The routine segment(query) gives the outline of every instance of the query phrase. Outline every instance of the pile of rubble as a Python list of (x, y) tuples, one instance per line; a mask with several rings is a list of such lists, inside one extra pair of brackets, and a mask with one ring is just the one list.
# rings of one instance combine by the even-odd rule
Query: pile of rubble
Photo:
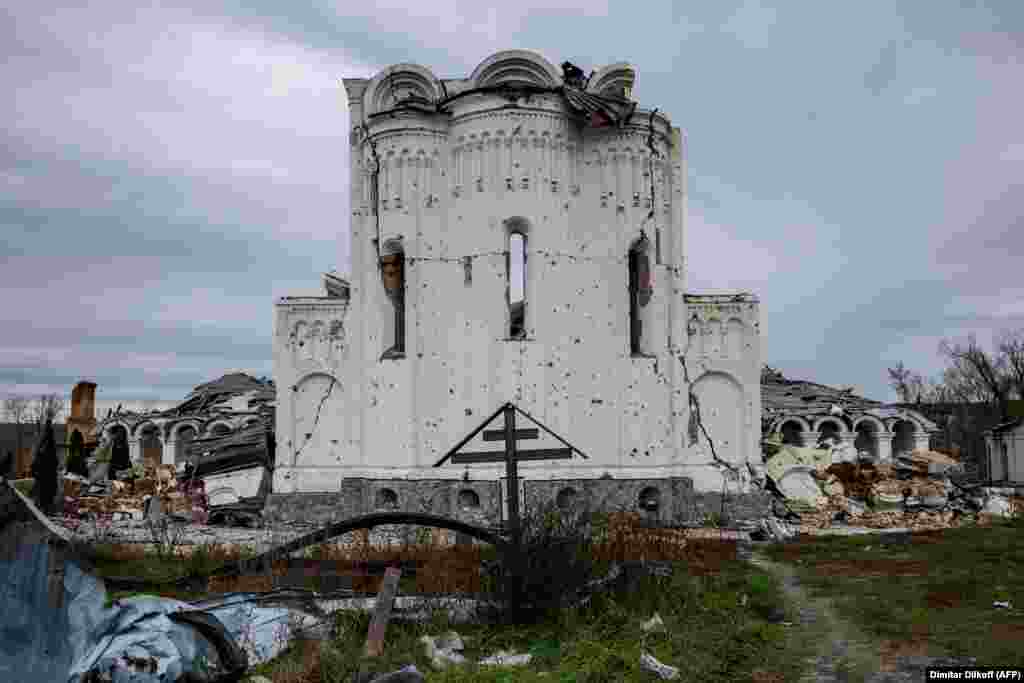
[(64, 517), (70, 522), (83, 519), (142, 520), (158, 500), (161, 512), (185, 522), (205, 524), (209, 515), (209, 507), (202, 478), (176, 475), (174, 466), (169, 465), (121, 470), (113, 480), (107, 478), (107, 470), (102, 462), (88, 479), (72, 474), (64, 475)]
[(851, 445), (834, 443), (818, 448), (790, 446), (770, 438), (763, 443), (766, 460), (763, 473), (765, 488), (776, 496), (773, 520), (764, 520), (762, 534), (773, 537), (785, 537), (800, 533), (814, 534), (837, 526), (882, 529), (930, 530), (956, 526), (965, 521), (984, 521), (994, 516), (1008, 516), (1024, 509), (1023, 501), (967, 481), (960, 463), (946, 454), (929, 450), (920, 450), (898, 455), (890, 462), (879, 462), (866, 452), (857, 453)]

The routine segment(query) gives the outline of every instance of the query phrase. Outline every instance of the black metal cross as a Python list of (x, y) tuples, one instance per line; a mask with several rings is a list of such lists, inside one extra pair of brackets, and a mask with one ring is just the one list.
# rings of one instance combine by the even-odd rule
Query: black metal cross
[[(508, 494), (509, 528), (514, 544), (519, 545), (521, 530), (518, 490), (518, 476), (517, 465), (518, 461), (571, 459), (574, 452), (586, 459), (585, 455), (566, 441), (523, 411), (510, 403), (506, 403), (461, 441), (434, 465), (438, 468), (450, 459), (453, 464), (469, 464), (505, 462)], [(520, 450), (516, 447), (516, 440), (530, 440), (539, 438), (539, 428), (516, 429), (516, 416), (518, 412), (566, 446), (564, 448)], [(482, 431), (484, 441), (504, 441), (504, 450), (469, 453), (459, 453), (460, 449)], [(504, 429), (484, 430), (499, 415), (504, 415)]]

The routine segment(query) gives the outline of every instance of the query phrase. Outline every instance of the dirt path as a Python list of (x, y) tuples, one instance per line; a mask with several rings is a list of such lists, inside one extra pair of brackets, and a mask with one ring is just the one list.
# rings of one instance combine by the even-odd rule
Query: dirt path
[(800, 683), (813, 681), (824, 682), (843, 681), (873, 683), (917, 683), (925, 680), (925, 668), (931, 666), (970, 666), (974, 661), (893, 652), (889, 645), (868, 637), (855, 625), (838, 615), (828, 599), (811, 597), (800, 582), (794, 569), (787, 564), (775, 562), (755, 552), (750, 561), (757, 566), (773, 574), (780, 582), (787, 598), (801, 625), (815, 635), (817, 653), (807, 663), (807, 670)]

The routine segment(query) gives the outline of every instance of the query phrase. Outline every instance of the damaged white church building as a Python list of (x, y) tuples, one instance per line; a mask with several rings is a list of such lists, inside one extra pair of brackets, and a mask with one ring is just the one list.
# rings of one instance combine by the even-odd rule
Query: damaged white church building
[[(567, 501), (582, 495), (598, 506), (644, 510), (664, 520), (683, 518), (723, 491), (723, 476), (734, 502), (754, 493), (744, 464), (761, 462), (760, 342), (758, 300), (750, 295), (698, 295), (686, 293), (686, 139), (664, 112), (634, 102), (635, 70), (620, 62), (586, 73), (567, 62), (559, 68), (535, 52), (510, 49), (486, 59), (466, 78), (440, 79), (424, 66), (399, 63), (368, 79), (344, 79), (350, 113), (351, 276), (325, 276), (325, 297), (285, 297), (275, 303), (276, 464), (268, 517), (312, 520), (389, 508), (499, 520), (505, 512), (505, 464), (434, 465), (501, 405), (510, 401), (587, 456), (564, 460), (524, 462), (519, 465), (521, 500)], [(704, 430), (693, 439), (690, 392), (699, 404)], [(544, 432), (519, 448), (560, 445)], [(478, 436), (466, 450), (495, 451)]]

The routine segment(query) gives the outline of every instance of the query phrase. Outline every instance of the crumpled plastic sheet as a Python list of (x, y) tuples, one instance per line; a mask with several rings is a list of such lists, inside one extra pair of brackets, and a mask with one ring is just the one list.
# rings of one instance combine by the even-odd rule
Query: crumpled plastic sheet
[(222, 600), (207, 601), (200, 606), (172, 599), (146, 596), (132, 597), (121, 600), (97, 615), (95, 608), (88, 613), (88, 617), (99, 616), (93, 628), (73, 629), (72, 636), (78, 635), (82, 642), (76, 650), (82, 652), (76, 658), (68, 677), (69, 683), (79, 681), (76, 676), (93, 669), (108, 671), (126, 656), (141, 658), (156, 657), (156, 672), (125, 671), (125, 677), (112, 677), (113, 683), (118, 683), (122, 680), (143, 683), (174, 680), (184, 672), (201, 673), (206, 670), (202, 662), (219, 662), (219, 657), (212, 643), (189, 625), (174, 622), (167, 616), (175, 612), (200, 609), (218, 620), (245, 654), (250, 667), (271, 660), (286, 648), (291, 636), (289, 624), (290, 611), (283, 608), (258, 607), (247, 601), (249, 595), (226, 595)]
[[(0, 562), (0, 681), (64, 681), (78, 683), (87, 672), (96, 671), (108, 675), (112, 683), (168, 683), (189, 671), (211, 681), (216, 678), (202, 660), (217, 666), (221, 659), (215, 645), (194, 627), (168, 618), (174, 612), (201, 610), (217, 619), (247, 657), (249, 668), (274, 658), (286, 648), (291, 637), (290, 610), (276, 607), (259, 607), (249, 602), (250, 594), (231, 594), (197, 604), (153, 596), (128, 597), (105, 607), (106, 592), (102, 581), (81, 570), (72, 560), (64, 562), (63, 603), (59, 608), (51, 606), (47, 590), (47, 579), (52, 549), (46, 542), (20, 545), (14, 562)], [(126, 656), (146, 661), (149, 665), (140, 667), (127, 664)]]

